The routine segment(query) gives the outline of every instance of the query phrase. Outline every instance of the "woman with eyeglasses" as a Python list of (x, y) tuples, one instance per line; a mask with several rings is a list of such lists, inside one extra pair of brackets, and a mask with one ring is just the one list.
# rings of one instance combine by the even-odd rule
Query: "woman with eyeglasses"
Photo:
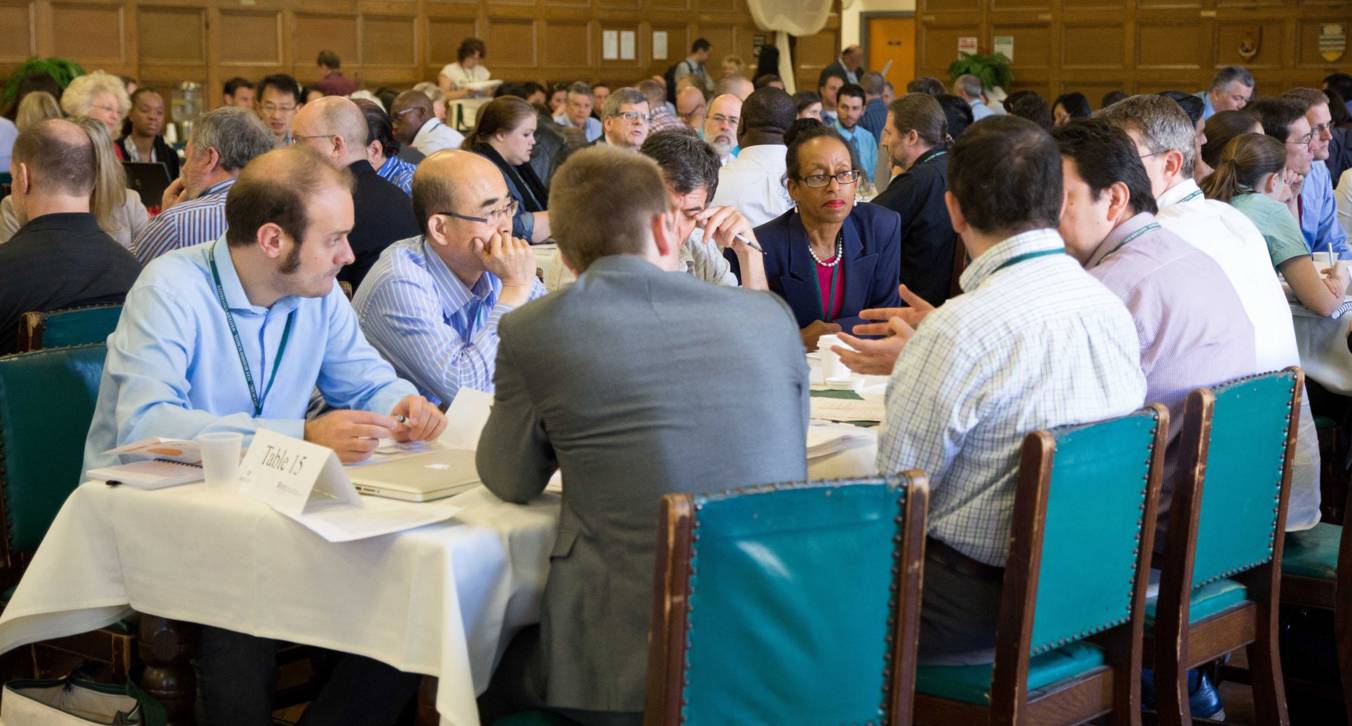
[(897, 286), (899, 275), (900, 216), (891, 210), (867, 203), (856, 205), (856, 190), (862, 176), (857, 159), (841, 136), (831, 127), (816, 125), (800, 131), (788, 146), (786, 157), (787, 189), (796, 207), (755, 229), (755, 235), (765, 251), (765, 271), (769, 288), (787, 302), (797, 320), (805, 348), (815, 351), (820, 335), (851, 331), (861, 320), (858, 313), (866, 308), (901, 307)]
[(1200, 185), (1207, 198), (1226, 202), (1245, 214), (1263, 234), (1274, 267), (1281, 273), (1301, 304), (1318, 315), (1331, 316), (1342, 303), (1349, 279), (1336, 267), (1330, 270), (1312, 259), (1296, 219), (1288, 206), (1293, 194), (1290, 184), (1292, 174), (1286, 167), (1286, 151), (1282, 142), (1264, 134), (1246, 133), (1236, 137), (1227, 144), (1215, 169)]
[(520, 97), (502, 96), (492, 101), (479, 110), (476, 127), (465, 140), (462, 148), (477, 153), (493, 162), (504, 175), (510, 194), (517, 204), (513, 218), (512, 235), (534, 243), (542, 243), (551, 236), (547, 210), (548, 190), (530, 165), (531, 154), (535, 144), (538, 115), (534, 108)]

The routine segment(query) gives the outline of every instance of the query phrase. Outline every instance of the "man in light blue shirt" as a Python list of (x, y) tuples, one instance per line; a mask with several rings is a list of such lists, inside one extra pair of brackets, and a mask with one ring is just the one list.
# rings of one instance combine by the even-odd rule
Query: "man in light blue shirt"
[(981, 80), (976, 75), (966, 74), (956, 78), (953, 87), (953, 92), (969, 104), (973, 115), (973, 123), (996, 114), (983, 102), (983, 86)]
[(1206, 120), (1219, 111), (1232, 110), (1242, 110), (1253, 96), (1255, 82), (1251, 72), (1240, 66), (1225, 66), (1218, 70), (1207, 90), (1196, 94), (1204, 103), (1202, 119)]
[[(225, 212), (229, 230), (218, 240), (164, 254), (147, 266), (128, 295), (117, 329), (112, 333), (84, 458), (85, 468), (115, 463), (106, 450), (151, 436), (191, 438), (208, 431), (237, 431), (249, 436), (263, 428), (331, 447), (345, 463), (366, 459), (381, 438), (418, 441), (435, 438), (445, 426), (444, 417), (392, 369), (364, 339), (356, 318), (335, 281), (339, 270), (354, 259), (346, 237), (353, 224), (352, 177), (306, 147), (292, 147), (268, 152), (248, 164), (228, 194)], [(207, 724), (271, 724), (271, 687), (276, 641), (204, 626), (196, 669)], [(358, 712), (373, 713), (372, 723), (391, 723), (416, 688), (417, 679), (371, 660), (348, 655), (337, 669), (346, 677), (332, 681), (316, 701), (315, 723), (368, 723)], [(316, 386), (335, 410), (307, 422), (304, 412)]]
[(1338, 259), (1352, 259), (1352, 251), (1347, 244), (1347, 235), (1337, 217), (1337, 207), (1328, 166), (1323, 162), (1329, 158), (1332, 135), (1332, 121), (1328, 97), (1320, 90), (1309, 88), (1296, 88), (1286, 92), (1282, 97), (1295, 101), (1305, 108), (1305, 117), (1310, 126), (1309, 152), (1314, 160), (1304, 179), (1300, 193), (1300, 210), (1299, 223), (1307, 246), (1312, 252), (1332, 250)]
[(602, 122), (591, 115), (594, 107), (594, 100), (591, 87), (584, 82), (575, 82), (568, 89), (564, 110), (553, 117), (554, 122), (560, 125), (581, 129), (588, 144), (594, 142), (603, 135)]
[(871, 177), (876, 166), (878, 142), (874, 135), (860, 124), (865, 108), (865, 91), (856, 84), (846, 84), (837, 93), (837, 119), (834, 126), (854, 152), (854, 156), (865, 177)]
[(449, 404), (462, 386), (491, 393), (498, 342), (498, 323), (505, 314), (546, 292), (535, 274), (536, 260), (528, 242), (511, 237), (512, 219), (516, 204), (496, 166), (484, 157), (468, 151), (445, 151), (427, 158), (414, 175), (413, 205), (424, 234), (396, 242), (382, 253), (352, 300), (363, 331), (376, 349), (393, 363), (400, 376), (411, 380), (425, 397)]

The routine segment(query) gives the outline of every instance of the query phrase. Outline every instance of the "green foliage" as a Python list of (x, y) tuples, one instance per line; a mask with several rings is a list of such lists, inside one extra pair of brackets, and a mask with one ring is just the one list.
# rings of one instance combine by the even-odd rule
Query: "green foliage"
[(0, 107), (9, 107), (15, 102), (21, 81), (28, 77), (36, 75), (49, 75), (64, 89), (76, 77), (85, 73), (84, 69), (73, 61), (63, 58), (48, 58), (30, 57), (12, 73), (6, 82), (0, 100)]
[(960, 75), (970, 74), (980, 78), (984, 89), (989, 89), (996, 87), (1008, 88), (1013, 81), (1013, 77), (1009, 59), (1003, 53), (979, 54), (962, 53), (961, 57), (950, 65), (948, 69), (950, 80), (956, 80)]

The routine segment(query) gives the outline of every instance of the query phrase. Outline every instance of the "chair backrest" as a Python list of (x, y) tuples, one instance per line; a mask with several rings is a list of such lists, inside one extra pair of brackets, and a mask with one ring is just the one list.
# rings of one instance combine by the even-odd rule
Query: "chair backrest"
[(663, 500), (649, 662), (646, 724), (795, 723), (909, 723), (920, 600), (920, 583), (928, 490), (920, 471), (896, 477), (788, 484), (709, 495), (669, 494)]
[[(1025, 702), (1028, 658), (1124, 625), (1136, 631), (1143, 629), (1143, 611), (1149, 576), (1149, 558), (1154, 536), (1156, 509), (1169, 417), (1165, 407), (1155, 404), (1124, 417), (1030, 434), (1025, 440), (1021, 455), (1019, 481), (1011, 527), (1011, 545), (1005, 571), (992, 690), (992, 703), (1019, 710)], [(1129, 641), (1139, 655), (1139, 633)]]
[(1285, 495), (1290, 474), (1289, 460), (1294, 443), (1303, 375), (1298, 368), (1289, 369), (1241, 379), (1211, 389), (1210, 436), (1202, 459), (1205, 463), (1191, 581), (1194, 588), (1247, 570), (1270, 561), (1278, 544), (1278, 525), (1284, 518)]
[(7, 565), (14, 565), (16, 557), (36, 549), (66, 498), (79, 484), (85, 442), (95, 406), (105, 355), (105, 345), (99, 344), (49, 349), (0, 357), (0, 496), (3, 553)]
[(28, 312), (23, 314), (19, 331), (18, 352), (24, 352), (46, 348), (103, 343), (116, 327), (121, 311), (122, 305), (99, 305), (44, 312)]

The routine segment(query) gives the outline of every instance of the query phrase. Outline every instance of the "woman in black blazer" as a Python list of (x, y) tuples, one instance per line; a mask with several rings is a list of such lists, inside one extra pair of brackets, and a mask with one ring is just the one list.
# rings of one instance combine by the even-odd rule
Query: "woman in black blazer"
[(898, 290), (900, 217), (896, 212), (871, 204), (856, 204), (855, 195), (861, 172), (850, 148), (833, 128), (817, 125), (804, 130), (795, 136), (787, 149), (787, 186), (796, 208), (756, 228), (755, 234), (765, 251), (765, 270), (769, 288), (786, 301), (796, 317), (806, 349), (815, 351), (820, 335), (851, 330), (862, 321), (858, 314), (862, 309), (901, 306)]
[(142, 86), (131, 97), (132, 107), (124, 126), (124, 136), (116, 142), (124, 161), (141, 162), (157, 162), (165, 164), (170, 180), (179, 178), (180, 164), (177, 152), (166, 143), (162, 135), (165, 124), (165, 102), (162, 96), (152, 88)]

